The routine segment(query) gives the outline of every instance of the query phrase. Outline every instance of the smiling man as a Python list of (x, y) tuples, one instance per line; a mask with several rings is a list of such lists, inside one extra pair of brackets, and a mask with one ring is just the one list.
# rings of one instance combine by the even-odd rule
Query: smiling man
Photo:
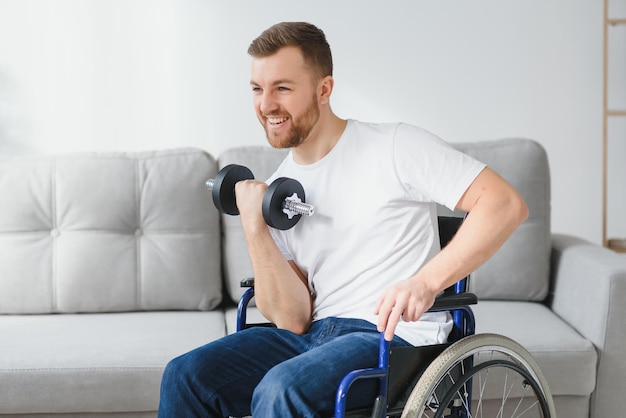
[[(269, 181), (243, 181), (236, 184), (236, 199), (255, 277), (255, 300), (259, 309), (277, 328), (252, 328), (217, 340), (170, 361), (163, 375), (159, 417), (323, 417), (332, 415), (335, 391), (342, 377), (352, 369), (376, 366), (380, 331), (393, 346), (420, 345), (444, 342), (452, 326), (447, 313), (426, 313), (438, 293), (479, 267), (496, 251), (527, 216), (527, 208), (519, 194), (490, 168), (451, 147), (433, 134), (405, 123), (374, 124), (339, 118), (329, 106), (334, 85), (331, 50), (322, 31), (309, 23), (291, 22), (274, 25), (252, 42), (248, 51), (252, 58), (250, 83), (257, 116), (272, 147), (291, 149), (288, 155)], [(307, 199), (316, 206), (316, 215), (284, 232), (266, 226), (260, 206), (268, 183), (281, 176), (299, 179), (307, 192)], [(436, 221), (438, 204), (470, 213), (450, 245), (440, 252)], [(354, 404), (371, 403), (376, 387), (365, 385), (351, 399)]]

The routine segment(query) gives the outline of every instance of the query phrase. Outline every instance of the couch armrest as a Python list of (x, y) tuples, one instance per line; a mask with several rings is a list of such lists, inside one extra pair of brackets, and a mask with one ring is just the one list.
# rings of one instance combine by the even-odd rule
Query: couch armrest
[(568, 235), (554, 234), (552, 238), (551, 271), (551, 297), (550, 304), (553, 311), (594, 344), (598, 352), (598, 370), (596, 388), (592, 398), (591, 416), (618, 416), (623, 413), (621, 401), (626, 389), (626, 255), (619, 254), (602, 247)]

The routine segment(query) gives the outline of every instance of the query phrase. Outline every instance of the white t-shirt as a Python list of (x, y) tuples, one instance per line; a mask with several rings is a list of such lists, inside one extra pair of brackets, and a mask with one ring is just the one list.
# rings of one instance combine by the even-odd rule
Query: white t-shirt
[[(407, 279), (439, 251), (436, 202), (453, 209), (463, 194), (485, 165), (460, 152), (429, 132), (407, 124), (368, 124), (348, 119), (347, 127), (335, 147), (322, 160), (310, 165), (297, 165), (290, 153), (267, 183), (278, 177), (291, 177), (302, 183), (306, 194), (306, 202), (315, 206), (315, 215), (300, 220), (295, 227), (285, 231), (271, 230), (278, 247), (288, 260), (293, 260), (308, 278), (309, 287), (314, 297), (313, 321), (327, 317), (361, 318), (376, 324), (378, 319), (374, 312), (377, 299), (386, 288), (396, 281)], [(445, 313), (427, 313), (417, 322), (400, 322), (396, 330), (397, 335), (414, 345), (432, 344), (445, 341), (452, 327), (449, 315)]]

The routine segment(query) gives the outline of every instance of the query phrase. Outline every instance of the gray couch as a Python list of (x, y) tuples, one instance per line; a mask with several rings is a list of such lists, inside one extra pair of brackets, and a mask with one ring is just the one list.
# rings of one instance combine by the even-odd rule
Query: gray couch
[[(0, 160), (0, 416), (41, 417), (153, 417), (157, 408), (160, 378), (165, 362), (177, 355), (235, 330), (235, 301), (240, 296), (239, 280), (252, 274), (238, 218), (218, 215), (203, 184), (222, 166), (234, 162), (249, 166), (258, 178), (268, 177), (285, 154), (265, 147), (244, 147), (223, 152), (218, 161), (202, 150), (188, 149), (134, 153), (93, 153)], [(626, 391), (626, 257), (570, 236), (550, 234), (550, 181), (546, 153), (536, 142), (513, 139), (455, 145), (492, 166), (520, 190), (530, 207), (530, 217), (502, 249), (473, 276), (471, 286), (481, 299), (475, 309), (478, 332), (496, 332), (515, 338), (533, 353), (549, 381), (560, 417), (622, 417), (621, 398)], [(259, 320), (259, 313), (252, 308), (250, 320)]]

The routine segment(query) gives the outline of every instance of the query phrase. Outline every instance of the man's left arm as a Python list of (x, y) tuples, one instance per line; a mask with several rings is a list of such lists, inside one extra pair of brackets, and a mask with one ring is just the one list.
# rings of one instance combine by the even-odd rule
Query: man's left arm
[(456, 208), (469, 213), (467, 217), (450, 243), (420, 269), (416, 274), (389, 287), (379, 298), (375, 312), (378, 316), (378, 331), (385, 331), (385, 338), (391, 341), (398, 321), (417, 321), (433, 304), (436, 296), (443, 290), (474, 271), (493, 255), (528, 216), (528, 209), (523, 199), (516, 190), (493, 170), (486, 166), (475, 179), (457, 203)]

